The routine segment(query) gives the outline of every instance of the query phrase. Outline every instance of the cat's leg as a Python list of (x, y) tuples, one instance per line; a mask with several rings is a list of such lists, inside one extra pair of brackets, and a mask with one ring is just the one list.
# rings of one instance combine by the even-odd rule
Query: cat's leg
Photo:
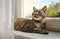
[(36, 28), (33, 29), (37, 30), (41, 30), (41, 24), (39, 23), (34, 25), (36, 25)]
[(41, 25), (41, 29), (46, 30), (46, 23), (42, 23)]
[(37, 29), (33, 29), (33, 33), (40, 33), (41, 30)]
[(23, 28), (22, 31), (24, 32), (28, 32), (32, 33), (33, 32), (33, 28), (32, 25), (31, 25), (28, 23), (26, 23)]
[(48, 34), (49, 33), (48, 30), (41, 30), (40, 33), (43, 34)]

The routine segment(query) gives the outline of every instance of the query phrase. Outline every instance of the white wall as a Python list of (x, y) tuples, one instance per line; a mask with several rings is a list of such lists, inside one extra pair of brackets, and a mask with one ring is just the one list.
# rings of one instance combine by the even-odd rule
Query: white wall
[(19, 18), (23, 17), (24, 11), (24, 0), (15, 0), (15, 6), (14, 4), (15, 10), (15, 18)]
[(15, 0), (15, 18), (17, 18), (21, 17), (21, 0)]
[(32, 16), (33, 8), (34, 5), (35, 7), (35, 0), (24, 0), (24, 16), (25, 18), (29, 16)]
[(15, 18), (19, 18), (28, 16), (32, 16), (31, 15), (33, 11), (33, 6), (35, 6), (35, 0), (15, 0)]

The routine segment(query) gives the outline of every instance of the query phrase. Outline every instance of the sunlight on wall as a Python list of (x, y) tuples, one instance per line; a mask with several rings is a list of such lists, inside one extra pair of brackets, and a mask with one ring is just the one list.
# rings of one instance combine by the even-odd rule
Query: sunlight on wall
[(29, 16), (31, 16), (31, 15), (33, 11), (33, 6), (35, 6), (35, 0), (24, 0), (24, 16), (25, 18)]

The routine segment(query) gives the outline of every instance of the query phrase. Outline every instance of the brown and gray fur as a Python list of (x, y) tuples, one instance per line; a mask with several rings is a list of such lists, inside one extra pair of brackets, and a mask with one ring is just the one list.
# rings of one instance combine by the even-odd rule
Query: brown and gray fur
[(37, 33), (48, 34), (48, 31), (46, 29), (46, 19), (45, 14), (47, 7), (45, 6), (41, 9), (35, 9), (37, 8), (33, 7), (32, 19), (20, 18), (17, 19), (14, 23), (14, 29), (19, 31), (26, 32)]

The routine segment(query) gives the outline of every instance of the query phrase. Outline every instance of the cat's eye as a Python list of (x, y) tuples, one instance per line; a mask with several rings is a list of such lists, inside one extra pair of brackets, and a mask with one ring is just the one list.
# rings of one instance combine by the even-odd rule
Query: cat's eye
[(37, 9), (36, 12), (38, 11)]

